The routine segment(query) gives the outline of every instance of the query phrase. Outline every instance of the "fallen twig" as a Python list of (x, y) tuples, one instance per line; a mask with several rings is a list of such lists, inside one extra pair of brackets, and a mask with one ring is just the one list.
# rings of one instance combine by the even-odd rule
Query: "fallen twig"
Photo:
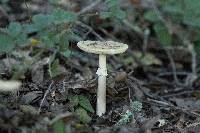
[(98, 5), (102, 0), (98, 0), (88, 6), (82, 9), (82, 10), (78, 12), (78, 16), (79, 15), (83, 14), (89, 11)]
[(148, 101), (156, 103), (161, 105), (166, 106), (173, 108), (177, 110), (180, 110), (184, 112), (185, 113), (189, 113), (196, 116), (200, 117), (200, 114), (197, 113), (188, 109), (178, 107), (173, 105), (173, 104), (162, 101), (157, 100), (153, 99), (147, 98)]
[(173, 75), (174, 80), (177, 85), (183, 86), (184, 85), (180, 83), (177, 76), (176, 66), (173, 58), (171, 55), (170, 51), (166, 49), (166, 52), (169, 59), (172, 67)]
[(41, 101), (40, 106), (38, 110), (38, 115), (41, 111), (41, 108), (43, 104), (46, 97), (51, 90), (52, 86), (54, 82), (52, 81), (45, 93), (42, 100)]
[(10, 21), (12, 19), (8, 16), (10, 15), (5, 11), (1, 5), (0, 6), (0, 11), (3, 15), (4, 16)]
[[(94, 29), (90, 26), (80, 21), (75, 22), (79, 25), (80, 25), (85, 28), (89, 30), (90, 32), (91, 30), (91, 33), (97, 37), (100, 41), (105, 41), (98, 33), (94, 31)], [(88, 33), (87, 32), (87, 34), (88, 34)]]

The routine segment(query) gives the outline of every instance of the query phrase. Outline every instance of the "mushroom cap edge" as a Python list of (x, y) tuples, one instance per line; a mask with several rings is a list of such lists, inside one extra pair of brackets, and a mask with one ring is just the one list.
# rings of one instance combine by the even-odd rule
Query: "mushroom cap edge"
[(84, 51), (89, 53), (100, 54), (106, 54), (111, 55), (123, 53), (128, 49), (128, 45), (127, 44), (111, 41), (79, 41), (77, 45), (80, 49)]

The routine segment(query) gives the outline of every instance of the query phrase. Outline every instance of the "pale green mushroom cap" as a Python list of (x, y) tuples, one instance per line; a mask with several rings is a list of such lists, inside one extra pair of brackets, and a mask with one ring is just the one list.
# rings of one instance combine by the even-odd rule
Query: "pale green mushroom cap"
[(127, 44), (111, 41), (82, 41), (78, 42), (77, 46), (82, 50), (89, 53), (100, 54), (105, 54), (112, 55), (116, 54), (123, 53), (128, 49), (128, 45)]

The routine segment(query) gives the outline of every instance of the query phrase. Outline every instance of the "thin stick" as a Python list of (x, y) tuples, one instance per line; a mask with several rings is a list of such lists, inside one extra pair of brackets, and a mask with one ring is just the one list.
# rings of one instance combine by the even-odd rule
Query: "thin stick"
[(162, 101), (152, 99), (148, 98), (147, 100), (151, 102), (152, 102), (162, 105), (174, 108), (174, 109), (181, 110), (186, 113), (190, 113), (196, 116), (200, 117), (200, 114), (197, 113), (188, 109), (178, 107), (173, 105), (173, 104)]
[(7, 18), (10, 22), (11, 18), (9, 16), (9, 14), (5, 11), (1, 5), (0, 6), (0, 10), (3, 15), (3, 16), (7, 17)]
[(89, 11), (98, 5), (102, 0), (98, 0), (88, 6), (82, 9), (82, 10), (78, 12), (78, 16), (79, 15), (83, 14)]
[(144, 33), (143, 46), (143, 55), (145, 55), (147, 50), (148, 43), (150, 32), (150, 30), (149, 29), (145, 29)]
[(177, 76), (176, 66), (173, 58), (170, 53), (170, 51), (166, 49), (166, 52), (171, 64), (173, 73), (173, 77), (175, 81), (175, 82), (177, 85), (181, 85), (181, 84), (178, 79)]
[(187, 41), (185, 42), (191, 55), (191, 59), (192, 57), (191, 61), (193, 62), (191, 64), (192, 74), (190, 78), (189, 76), (191, 75), (188, 75), (188, 76), (189, 78), (187, 78), (191, 80), (188, 80), (188, 82), (186, 82), (186, 85), (190, 85), (191, 86), (193, 82), (197, 79), (198, 75), (197, 77), (197, 58), (196, 51), (194, 49), (194, 45), (193, 44), (189, 44), (191, 43)]
[(41, 111), (41, 108), (43, 104), (46, 97), (50, 91), (54, 82), (52, 81), (45, 93), (42, 100), (40, 104), (40, 106), (38, 110), (38, 115)]
[(95, 35), (100, 41), (106, 41), (97, 33), (96, 33), (92, 27), (80, 21), (77, 21), (76, 23), (86, 28), (90, 31), (91, 31), (91, 33)]
[(123, 23), (124, 24), (129, 28), (137, 33), (141, 36), (143, 36), (143, 32), (138, 26), (134, 25), (127, 20), (126, 19), (122, 21)]
[[(157, 75), (158, 76), (160, 77), (165, 76), (169, 76), (173, 74), (173, 72), (162, 72)], [(177, 75), (185, 76), (189, 74), (189, 72), (183, 71), (181, 72), (176, 72)]]

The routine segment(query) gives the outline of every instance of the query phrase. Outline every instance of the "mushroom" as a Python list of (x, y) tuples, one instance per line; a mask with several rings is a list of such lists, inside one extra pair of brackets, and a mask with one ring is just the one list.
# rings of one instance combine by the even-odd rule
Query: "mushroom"
[(0, 80), (0, 92), (11, 92), (19, 89), (21, 85), (21, 82), (17, 81), (10, 81)]
[(121, 53), (125, 52), (128, 48), (128, 45), (125, 44), (112, 41), (103, 41), (105, 42), (97, 41), (79, 41), (77, 45), (80, 49), (86, 52), (97, 54), (99, 54), (99, 67), (96, 73), (98, 76), (98, 82), (97, 99), (97, 108), (96, 106), (97, 111), (96, 112), (98, 116), (102, 116), (106, 111), (106, 78), (107, 74), (106, 61), (106, 55), (112, 55)]

